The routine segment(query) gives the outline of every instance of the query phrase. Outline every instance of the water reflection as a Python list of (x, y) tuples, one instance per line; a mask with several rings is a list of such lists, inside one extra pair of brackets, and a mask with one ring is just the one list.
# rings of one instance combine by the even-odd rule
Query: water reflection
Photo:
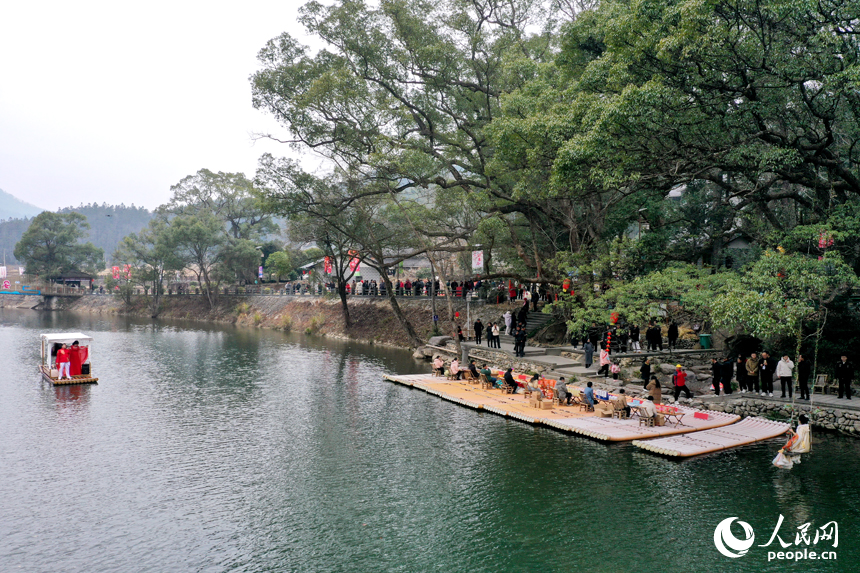
[[(466, 409), (418, 391), (381, 381), (383, 371), (426, 371), (402, 351), (249, 329), (107, 317), (0, 311), (0, 344), (7, 350), (9, 375), (1, 380), (0, 441), (0, 570), (65, 571), (566, 571), (767, 570), (766, 561), (752, 557), (740, 564), (721, 559), (713, 547), (713, 526), (730, 515), (739, 515), (764, 534), (782, 512), (791, 523), (839, 521), (846, 539), (853, 538), (860, 513), (853, 477), (860, 469), (859, 442), (830, 436), (815, 440), (814, 459), (786, 474), (769, 465), (778, 445), (770, 442), (681, 462), (646, 454), (626, 444), (606, 444)], [(100, 385), (55, 387), (42, 383), (35, 371), (38, 334), (50, 328), (96, 334), (94, 358)], [(860, 555), (848, 542), (839, 557), (848, 563)]]

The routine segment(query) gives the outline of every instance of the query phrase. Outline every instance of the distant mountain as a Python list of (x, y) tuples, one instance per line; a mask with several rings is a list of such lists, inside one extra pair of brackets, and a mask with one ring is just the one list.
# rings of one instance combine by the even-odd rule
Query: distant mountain
[(18, 219), (28, 217), (33, 217), (46, 210), (26, 202), (25, 202), (6, 192), (0, 189), (0, 220), (11, 219), (9, 218)]
[[(105, 259), (108, 263), (121, 240), (127, 235), (138, 232), (147, 226), (153, 215), (150, 211), (142, 207), (120, 205), (118, 206), (104, 204), (100, 205), (94, 204), (59, 209), (60, 213), (76, 212), (86, 216), (90, 227), (88, 235), (82, 242), (92, 242), (95, 246), (104, 249)], [(0, 223), (0, 251), (5, 252), (7, 263), (13, 264), (17, 262), (12, 254), (15, 246), (31, 223), (31, 218), (5, 220)]]

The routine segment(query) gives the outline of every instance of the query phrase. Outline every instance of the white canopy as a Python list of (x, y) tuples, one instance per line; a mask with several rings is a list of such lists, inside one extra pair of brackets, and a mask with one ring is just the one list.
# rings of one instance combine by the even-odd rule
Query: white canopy
[(52, 333), (48, 334), (41, 334), (42, 340), (48, 343), (60, 343), (71, 344), (76, 340), (82, 343), (87, 342), (91, 342), (94, 338), (82, 333)]

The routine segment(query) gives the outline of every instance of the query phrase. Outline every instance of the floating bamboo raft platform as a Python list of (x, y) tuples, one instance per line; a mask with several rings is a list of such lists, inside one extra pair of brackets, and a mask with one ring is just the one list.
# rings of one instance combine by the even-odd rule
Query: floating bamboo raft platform
[(98, 382), (99, 378), (86, 375), (77, 375), (73, 376), (69, 379), (60, 380), (57, 378), (51, 376), (50, 370), (45, 368), (44, 366), (40, 366), (40, 370), (44, 379), (54, 385), (94, 384)]
[(646, 450), (667, 456), (680, 457), (689, 457), (723, 450), (775, 438), (786, 433), (789, 428), (788, 424), (768, 420), (763, 418), (751, 417), (729, 426), (682, 435), (672, 436), (644, 441), (633, 441), (633, 445)]
[[(475, 409), (482, 410), (534, 424), (544, 425), (559, 430), (584, 435), (601, 441), (628, 441), (691, 433), (726, 426), (739, 420), (741, 416), (709, 411), (701, 418), (693, 416), (698, 411), (691, 408), (677, 407), (684, 415), (680, 424), (669, 422), (663, 426), (641, 426), (637, 418), (623, 419), (601, 417), (599, 413), (582, 411), (578, 405), (568, 406), (557, 406), (551, 409), (538, 409), (531, 407), (528, 400), (521, 394), (503, 394), (499, 389), (481, 389), (479, 385), (471, 384), (465, 381), (449, 380), (427, 374), (415, 375), (383, 375), (386, 380), (416, 388), (450, 401)], [(569, 384), (571, 390), (577, 389)]]

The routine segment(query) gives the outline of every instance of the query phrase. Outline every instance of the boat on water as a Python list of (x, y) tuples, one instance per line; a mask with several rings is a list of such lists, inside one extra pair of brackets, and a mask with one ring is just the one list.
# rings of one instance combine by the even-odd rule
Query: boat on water
[[(55, 385), (84, 384), (97, 383), (99, 379), (93, 376), (91, 360), (91, 349), (93, 338), (83, 333), (69, 332), (71, 333), (59, 333), (41, 334), (41, 356), (40, 371), (44, 379)], [(56, 361), (57, 352), (61, 349), (65, 345), (70, 360), (69, 375), (60, 379), (60, 373)]]

